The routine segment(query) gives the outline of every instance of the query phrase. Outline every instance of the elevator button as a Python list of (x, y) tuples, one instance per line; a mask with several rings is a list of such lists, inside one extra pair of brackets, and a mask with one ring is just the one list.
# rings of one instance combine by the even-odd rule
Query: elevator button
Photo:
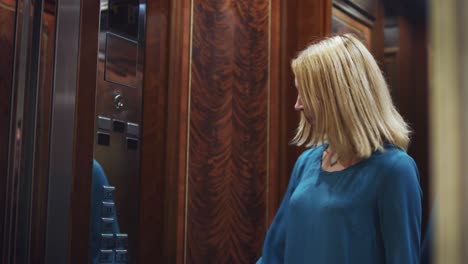
[(127, 263), (128, 259), (127, 252), (127, 250), (115, 250), (115, 262), (119, 264)]
[(128, 248), (128, 235), (126, 234), (116, 234), (115, 239), (115, 248), (118, 249), (124, 249)]
[(137, 150), (138, 148), (139, 140), (135, 138), (133, 138), (127, 137), (127, 149), (130, 150)]
[(103, 218), (105, 217), (101, 218), (101, 231), (104, 233), (113, 233), (114, 231), (114, 218)]
[(132, 123), (128, 122), (127, 125), (127, 135), (132, 136), (138, 138), (140, 134), (139, 127), (139, 125), (135, 123)]
[(98, 129), (103, 130), (111, 130), (112, 123), (110, 118), (101, 116), (98, 116), (97, 124), (98, 128)]
[(114, 260), (114, 254), (113, 250), (100, 250), (99, 255), (99, 263), (112, 263)]
[(126, 124), (125, 122), (118, 120), (114, 120), (113, 123), (113, 129), (115, 132), (124, 133)]
[(101, 249), (113, 249), (114, 247), (114, 235), (112, 234), (101, 234), (101, 245), (100, 243)]
[(99, 145), (108, 146), (110, 145), (110, 135), (108, 133), (98, 132), (97, 135), (97, 142)]
[(107, 218), (112, 218), (114, 216), (115, 212), (115, 206), (114, 202), (102, 202), (102, 217)]
[(108, 200), (112, 201), (113, 199), (113, 194), (115, 190), (115, 187), (113, 186), (109, 186), (103, 185), (103, 192), (104, 196), (103, 198), (104, 200)]

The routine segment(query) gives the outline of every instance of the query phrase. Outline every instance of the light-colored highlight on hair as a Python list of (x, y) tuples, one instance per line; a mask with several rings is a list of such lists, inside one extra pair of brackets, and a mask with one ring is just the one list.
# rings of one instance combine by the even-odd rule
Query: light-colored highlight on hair
[(301, 98), (304, 107), (296, 134), (291, 143), (296, 145), (317, 146), (327, 141), (337, 154), (340, 160), (345, 161), (368, 158), (376, 150), (383, 150), (383, 144), (387, 142), (400, 148), (406, 150), (409, 143), (409, 127), (398, 112), (393, 104), (386, 82), (379, 67), (371, 54), (357, 38), (349, 34), (345, 34), (324, 39), (307, 47), (292, 62), (292, 69), (296, 78), (298, 93)]

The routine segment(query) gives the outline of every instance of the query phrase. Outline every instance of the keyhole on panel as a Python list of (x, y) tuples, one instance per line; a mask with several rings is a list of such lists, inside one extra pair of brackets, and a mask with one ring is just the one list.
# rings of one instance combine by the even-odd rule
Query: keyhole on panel
[(121, 94), (117, 94), (116, 96), (115, 94), (114, 101), (114, 105), (117, 110), (122, 111), (125, 105), (124, 103), (124, 99), (122, 95)]

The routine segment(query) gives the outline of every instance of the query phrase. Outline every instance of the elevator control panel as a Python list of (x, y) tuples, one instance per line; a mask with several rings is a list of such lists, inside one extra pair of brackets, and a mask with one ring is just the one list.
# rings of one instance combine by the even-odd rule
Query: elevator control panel
[(120, 120), (112, 119), (108, 117), (98, 116), (97, 124), (98, 128), (97, 135), (97, 144), (101, 146), (111, 146), (112, 138), (113, 136), (121, 140), (123, 134), (124, 136), (124, 142), (120, 143), (124, 145), (128, 151), (134, 151), (138, 150), (139, 146), (140, 138), (140, 128), (139, 124), (129, 122), (125, 122)]
[[(106, 183), (101, 182), (99, 188), (103, 185), (101, 196), (106, 199), (96, 201), (95, 207), (94, 229), (100, 229), (93, 238), (93, 258), (100, 259), (101, 263), (135, 263), (135, 254), (138, 250), (136, 240), (139, 222), (140, 184), (140, 169), (143, 131), (142, 126), (143, 122), (142, 117), (143, 99), (146, 19), (146, 0), (100, 0), (100, 21), (98, 35), (98, 45), (95, 104), (94, 149), (94, 160), (100, 164), (107, 178)], [(96, 257), (101, 253), (101, 258)]]
[(113, 186), (103, 185), (102, 189), (101, 216), (101, 227), (100, 229), (102, 233), (99, 236), (99, 251), (98, 264), (126, 264), (128, 260), (127, 247), (128, 249), (128, 234), (117, 232), (120, 229), (115, 227), (118, 225), (116, 210), (116, 206), (114, 200), (114, 195), (116, 188)]

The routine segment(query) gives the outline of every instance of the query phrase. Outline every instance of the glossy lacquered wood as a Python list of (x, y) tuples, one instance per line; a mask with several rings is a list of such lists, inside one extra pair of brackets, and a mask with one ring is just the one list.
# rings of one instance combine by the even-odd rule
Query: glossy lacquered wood
[(243, 0), (202, 1), (195, 0), (193, 16), (192, 77), (191, 87), (187, 215), (187, 253), (186, 262), (191, 263), (251, 263), (255, 262), (265, 234), (267, 175), (268, 156), (267, 149), (268, 130), (269, 56), (270, 29), (269, 24), (270, 14), (269, 10), (270, 1), (266, 0), (257, 1)]
[(294, 110), (294, 106), (297, 96), (297, 91), (294, 85), (294, 77), (290, 67), (291, 61), (297, 54), (301, 50), (306, 48), (311, 42), (327, 35), (330, 29), (331, 11), (331, 1), (282, 0), (281, 3), (280, 60), (279, 64), (280, 69), (279, 106), (279, 140), (278, 153), (279, 157), (278, 176), (278, 197), (282, 198), (284, 194), (295, 162), (297, 158), (304, 149), (289, 145), (299, 121), (299, 114)]
[(82, 0), (81, 4), (78, 65), (75, 118), (73, 157), (73, 177), (72, 182), (70, 227), (69, 258), (69, 263), (83, 264), (89, 262), (89, 241), (90, 219), (91, 197), (91, 189), (93, 154), (95, 106), (96, 84), (98, 35), (99, 21), (99, 1), (87, 0)]
[(0, 207), (0, 248), (4, 248), (3, 241), (4, 213), (5, 206), (6, 185), (8, 165), (8, 150), (9, 138), (10, 108), (11, 92), (13, 81), (14, 40), (15, 36), (15, 27), (16, 1), (8, 0), (2, 0), (0, 3), (0, 58), (2, 58), (0, 61)]
[(412, 142), (409, 148), (409, 154), (416, 160), (420, 174), (420, 180), (425, 199), (423, 201), (423, 227), (425, 228), (431, 208), (430, 193), (430, 182), (429, 158), (431, 149), (429, 141), (429, 124), (428, 66), (427, 23), (423, 20), (416, 22), (412, 19), (400, 16), (398, 25), (400, 31), (398, 61), (398, 97), (395, 98), (399, 107), (399, 110), (410, 125), (413, 131), (411, 138)]
[(191, 30), (191, 0), (183, 0), (181, 1), (171, 1), (170, 6), (168, 65), (167, 106), (166, 137), (164, 185), (164, 227), (162, 240), (163, 248), (163, 254), (162, 263), (184, 263), (185, 219), (185, 205), (186, 183), (187, 144), (189, 85), (189, 74)]
[(168, 0), (148, 1), (147, 5), (146, 38), (143, 93), (142, 132), (140, 184), (139, 196), (140, 195), (139, 228), (137, 247), (137, 263), (148, 263), (152, 260), (162, 261), (164, 245), (168, 242), (164, 239), (164, 199), (166, 179), (165, 175), (166, 161), (165, 157), (166, 143), (167, 102), (168, 69), (167, 65), (168, 57), (168, 32), (170, 12)]
[(39, 64), (38, 95), (36, 127), (36, 140), (33, 189), (32, 199), (31, 246), (31, 263), (35, 263), (40, 264), (44, 263), (46, 223), (47, 219), (47, 205), (49, 165), (50, 139), (50, 126), (51, 122), (50, 117), (53, 86), (55, 41), (56, 18), (55, 7), (56, 1), (45, 1), (42, 18), (41, 49), (39, 60)]

